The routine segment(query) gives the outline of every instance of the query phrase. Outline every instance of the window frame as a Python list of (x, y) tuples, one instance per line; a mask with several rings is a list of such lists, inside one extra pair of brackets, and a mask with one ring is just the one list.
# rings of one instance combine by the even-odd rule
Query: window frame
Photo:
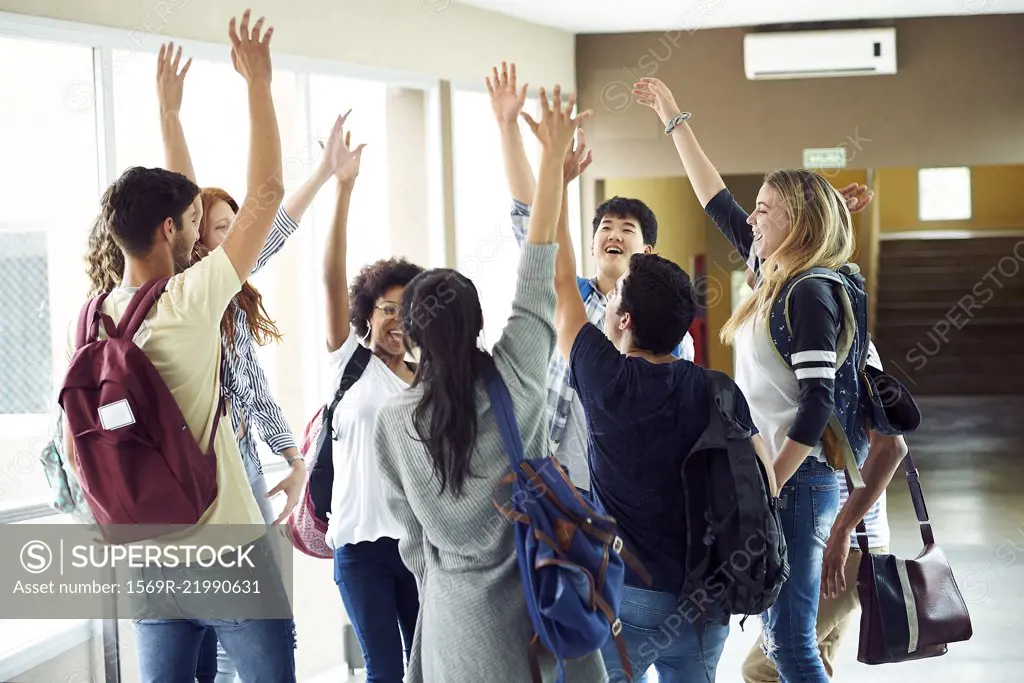
[[(155, 60), (161, 43), (172, 40), (194, 58), (212, 62), (231, 63), (227, 44), (183, 38), (173, 35), (145, 33), (138, 36), (140, 29), (124, 29), (0, 11), (0, 37), (91, 47), (93, 58), (93, 84), (98, 172), (97, 199), (115, 178), (117, 164), (113, 93), (113, 50), (129, 50)], [(275, 52), (273, 58), (274, 68), (294, 72), (297, 80), (298, 136), (308, 140), (312, 130), (309, 84), (311, 74), (378, 81), (390, 88), (418, 89), (427, 92), (431, 104), (436, 104), (437, 79), (402, 71), (363, 66), (347, 62)], [(0, 670), (14, 677), (94, 638), (101, 638), (105, 655), (104, 680), (113, 683), (120, 680), (120, 668), (116, 663), (119, 650), (117, 629), (111, 624), (96, 620), (77, 620), (41, 638), (32, 637), (23, 643), (14, 643), (0, 655)], [(0, 523), (38, 523), (67, 518), (52, 507), (45, 498), (0, 507)], [(302, 244), (303, 253), (310, 259), (315, 258), (316, 246), (313, 227), (295, 236)], [(269, 484), (275, 484), (289, 469), (282, 460), (263, 466)], [(307, 400), (315, 402), (324, 387), (308, 386), (304, 392)], [(306, 175), (313, 170), (313, 160), (307, 160), (303, 170)], [(318, 347), (307, 350), (315, 354)]]
[[(140, 29), (125, 29), (0, 11), (0, 37), (83, 46), (93, 49), (93, 86), (96, 99), (93, 111), (97, 130), (98, 187), (97, 198), (116, 178), (116, 141), (113, 100), (114, 50), (127, 50), (154, 60), (162, 43), (169, 41), (181, 46), (186, 54), (198, 60), (230, 64), (230, 55), (227, 44), (196, 40), (166, 34), (140, 33)], [(293, 71), (296, 75), (299, 118), (299, 137), (305, 139), (312, 135), (309, 82), (312, 74), (369, 80), (385, 83), (387, 87), (418, 89), (428, 93), (437, 88), (437, 80), (418, 74), (327, 59), (275, 52), (273, 58), (274, 69)], [(43, 500), (32, 500), (15, 505), (0, 507), (0, 523), (13, 519), (25, 521), (51, 516), (55, 511)], [(310, 259), (316, 258), (316, 244), (312, 237), (314, 229), (299, 232), (293, 239), (301, 242), (304, 255)], [(263, 467), (266, 475), (279, 475), (286, 471), (287, 465), (277, 458)], [(322, 387), (309, 387), (306, 396), (313, 399), (321, 394)], [(307, 159), (303, 170), (306, 175), (313, 170), (313, 162)], [(308, 350), (315, 353), (319, 346)]]

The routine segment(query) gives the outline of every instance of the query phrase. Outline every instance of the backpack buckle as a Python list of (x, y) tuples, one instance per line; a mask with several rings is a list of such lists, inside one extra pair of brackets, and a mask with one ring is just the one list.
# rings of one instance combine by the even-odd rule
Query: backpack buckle
[(618, 637), (622, 630), (622, 625), (620, 620), (616, 619), (611, 626), (611, 632), (614, 637)]
[(623, 542), (620, 536), (616, 536), (613, 541), (612, 545), (612, 549), (617, 553), (621, 553), (623, 546)]

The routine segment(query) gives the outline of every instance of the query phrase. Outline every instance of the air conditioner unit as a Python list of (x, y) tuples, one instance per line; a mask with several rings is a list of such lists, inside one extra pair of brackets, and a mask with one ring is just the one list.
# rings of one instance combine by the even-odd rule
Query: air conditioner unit
[(744, 39), (744, 56), (746, 77), (751, 80), (881, 75), (897, 73), (895, 28), (883, 28), (765, 33), (747, 33)]

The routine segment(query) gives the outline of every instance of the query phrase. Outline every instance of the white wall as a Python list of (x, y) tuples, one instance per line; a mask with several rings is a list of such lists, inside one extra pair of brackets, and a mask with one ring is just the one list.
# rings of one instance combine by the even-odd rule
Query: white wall
[(481, 85), (487, 68), (504, 60), (515, 61), (534, 86), (560, 84), (565, 88), (575, 88), (575, 40), (573, 34), (445, 0), (295, 0), (291, 2), (256, 0), (247, 3), (231, 0), (0, 0), (1, 11), (79, 22), (226, 44), (228, 18), (251, 6), (254, 15), (264, 14), (275, 28), (274, 47), (278, 52), (340, 61), (371, 68), (386, 69), (453, 81), (457, 85), (477, 84)]

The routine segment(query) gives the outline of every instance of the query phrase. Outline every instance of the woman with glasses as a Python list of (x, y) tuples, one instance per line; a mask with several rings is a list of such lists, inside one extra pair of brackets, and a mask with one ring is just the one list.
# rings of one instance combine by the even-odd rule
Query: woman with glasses
[(373, 430), (379, 408), (393, 395), (406, 389), (414, 378), (415, 366), (407, 361), (399, 306), (405, 286), (423, 269), (396, 257), (364, 266), (349, 286), (346, 269), (346, 231), (349, 206), (364, 146), (351, 149), (347, 132), (343, 143), (324, 151), (331, 156), (337, 182), (337, 205), (325, 248), (323, 279), (326, 297), (326, 339), (332, 381), (326, 401), (332, 401), (346, 368), (361, 345), (371, 352), (360, 377), (347, 391), (333, 412), (333, 489), (326, 541), (334, 550), (334, 577), (361, 647), (368, 682), (401, 683), (404, 673), (404, 653), (410, 650), (419, 608), (418, 588), (414, 577), (404, 565), (397, 546), (403, 530), (387, 509), (374, 452)]

